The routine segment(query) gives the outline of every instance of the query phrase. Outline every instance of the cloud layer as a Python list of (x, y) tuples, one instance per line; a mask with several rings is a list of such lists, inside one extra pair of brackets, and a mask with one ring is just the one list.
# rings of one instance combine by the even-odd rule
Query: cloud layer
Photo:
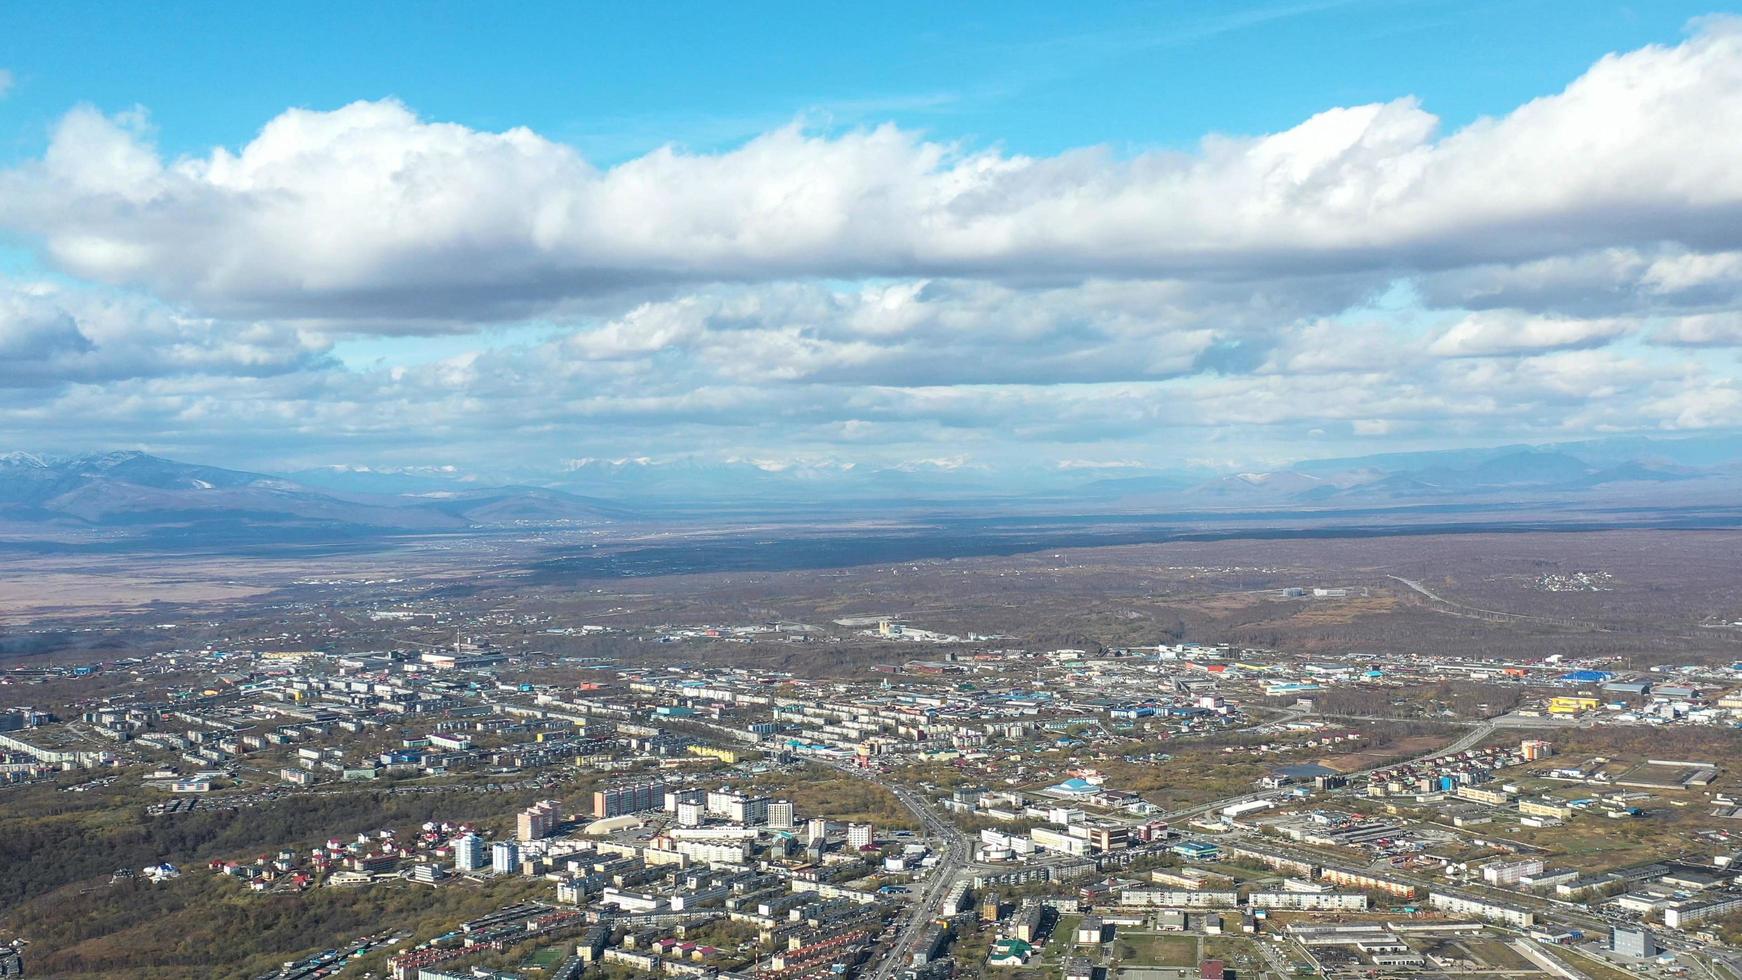
[[(199, 443), (198, 424), (215, 447), (257, 430), (297, 461), (371, 463), (443, 449), (457, 460), (498, 463), (517, 446), (543, 460), (687, 453), (955, 459), (966, 451), (1009, 462), (1041, 454), (1082, 469), (1215, 454), (1263, 458), (1311, 443), (1503, 439), (1736, 425), (1742, 294), (1742, 26), (1712, 19), (1681, 44), (1606, 56), (1563, 90), (1449, 133), (1414, 99), (1324, 110), (1283, 133), (1205, 137), (1192, 152), (1080, 150), (1046, 158), (938, 142), (892, 125), (834, 133), (786, 126), (724, 153), (665, 148), (609, 168), (526, 128), (493, 133), (427, 120), (392, 100), (282, 113), (240, 148), (166, 159), (142, 116), (76, 108), (61, 119), (40, 157), (0, 174), (0, 221), (58, 273), (0, 283), (0, 420), (55, 441)], [(361, 337), (475, 334), (466, 350), (425, 357), (415, 339), (373, 357), (353, 356)]]

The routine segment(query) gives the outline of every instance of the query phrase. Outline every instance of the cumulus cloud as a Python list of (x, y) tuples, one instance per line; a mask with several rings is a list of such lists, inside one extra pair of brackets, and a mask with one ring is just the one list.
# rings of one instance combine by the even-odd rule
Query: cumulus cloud
[(1742, 390), (1733, 381), (1725, 380), (1701, 386), (1677, 391), (1649, 403), (1645, 410), (1662, 420), (1662, 427), (1671, 430), (1691, 430), (1734, 427), (1738, 418), (1742, 418)]
[(475, 468), (492, 464), (555, 476), (577, 451), (617, 461), (698, 454), (718, 459), (858, 462), (939, 460), (978, 465), (987, 459), (1065, 460), (1066, 472), (1130, 461), (1170, 467), (1190, 448), (1216, 446), (1247, 462), (1264, 450), (1287, 458), (1318, 429), (1379, 441), (1401, 431), (1428, 436), (1530, 441), (1605, 431), (1675, 430), (1733, 424), (1723, 412), (1737, 389), (1721, 368), (1597, 348), (1491, 358), (1397, 357), (1393, 367), (1360, 372), (1201, 374), (1092, 383), (918, 385), (736, 379), (699, 364), (672, 363), (662, 370), (624, 372), (608, 361), (554, 367), (548, 345), (561, 339), (424, 364), (350, 370), (334, 364), (244, 379), (216, 373), (148, 376), (60, 387), (49, 397), (16, 398), (0, 390), (0, 429), (31, 432), (44, 444), (63, 431), (79, 445), (148, 441), (154, 445), (220, 444), (318, 460), (333, 447), (383, 465), (415, 465), (435, 450)]
[(321, 365), (331, 342), (298, 329), (263, 323), (235, 323), (185, 315), (146, 298), (40, 283), (0, 281), (0, 386), (32, 387), (199, 374), (254, 377)]
[(1668, 244), (1649, 247), (1621, 247), (1584, 251), (1513, 264), (1487, 264), (1423, 275), (1414, 282), (1421, 298), (1432, 306), (1478, 309), (1517, 309), (1535, 313), (1585, 317), (1636, 316), (1721, 310), (1742, 306), (1742, 251), (1700, 252)]
[(846, 288), (787, 283), (696, 292), (676, 299), (653, 301), (566, 334), (540, 352), (540, 364), (590, 370), (607, 361), (626, 373), (686, 368), (737, 381), (823, 381), (904, 385), (1016, 383), (1052, 384), (1166, 377), (1229, 368), (1243, 347), (1254, 364), (1278, 337), (1280, 325), (1341, 310), (1376, 287), (1376, 281), (1359, 277), (1322, 277), (1246, 285), (1173, 281), (1094, 280), (1072, 286), (1019, 288), (971, 280), (903, 280)]
[[(1742, 176), (1731, 167), (1742, 120), (1742, 31), (1712, 21), (1683, 44), (1606, 57), (1563, 91), (1449, 134), (1413, 100), (1327, 110), (1280, 134), (1209, 137), (1192, 150), (1123, 156), (1095, 147), (1043, 158), (940, 142), (891, 126), (833, 133), (788, 126), (721, 154), (666, 148), (609, 168), (525, 128), (495, 133), (426, 120), (394, 101), (283, 112), (241, 147), (170, 159), (155, 148), (143, 113), (69, 112), (41, 157), (0, 174), (0, 225), (35, 243), (44, 262), (94, 283), (0, 281), (0, 428), (70, 445), (265, 445), (310, 461), (341, 440), (349, 458), (396, 470), (440, 459), (511, 460), (525, 472), (673, 469), (691, 452), (783, 473), (835, 472), (863, 459), (973, 475), (1000, 454), (1074, 474), (1131, 472), (1188, 459), (1284, 458), (1309, 442), (1372, 446), (1397, 439), (1532, 440), (1590, 433), (1736, 426), (1737, 362), (1697, 348), (1742, 347)], [(429, 345), (357, 334), (466, 333)]]
[(523, 128), (495, 133), (421, 119), (398, 102), (358, 102), (333, 111), (287, 110), (238, 151), (166, 160), (135, 125), (80, 108), (63, 119), (43, 157), (0, 178), (0, 221), (34, 235), (65, 270), (108, 282), (134, 283), (217, 311), (391, 322), (522, 316), (600, 293), (668, 284), (809, 277), (936, 276), (1021, 280), (1038, 276), (1262, 277), (1310, 271), (1435, 270), (1488, 262), (1518, 263), (1585, 250), (1671, 242), (1699, 252), (1742, 249), (1742, 177), (1732, 165), (1742, 127), (1742, 28), (1715, 19), (1682, 44), (1607, 56), (1559, 93), (1442, 136), (1437, 119), (1410, 99), (1327, 110), (1280, 134), (1207, 138), (1193, 153), (1151, 152), (1124, 159), (1096, 147), (1040, 158), (941, 143), (889, 126), (829, 135), (788, 126), (727, 152), (697, 155), (671, 146), (603, 170), (569, 147)]
[(1742, 347), (1742, 311), (1671, 318), (1652, 331), (1651, 340), (1655, 343), (1672, 346), (1699, 347)]
[(60, 365), (87, 355), (95, 346), (67, 314), (36, 304), (19, 302), (16, 297), (0, 297), (0, 385), (33, 383), (52, 377)]
[[(549, 335), (430, 360), (348, 368), (331, 357), (325, 339), (294, 328), (200, 320), (138, 298), (42, 287), (5, 293), (22, 312), (3, 318), (4, 384), (55, 385), (55, 394), (0, 395), (0, 424), (40, 433), (73, 426), (94, 443), (246, 442), (309, 452), (337, 441), (386, 465), (412, 465), (430, 449), (476, 461), (505, 458), (556, 475), (578, 453), (621, 461), (699, 452), (750, 460), (976, 460), (1024, 446), (1052, 446), (1060, 472), (1167, 463), (1180, 445), (1294, 445), (1327, 429), (1374, 441), (1402, 432), (1528, 439), (1610, 429), (1679, 428), (1716, 424), (1725, 403), (1723, 367), (1614, 349), (1517, 345), (1498, 353), (1437, 356), (1430, 338), (1362, 316), (1343, 322), (1322, 316), (1308, 287), (1260, 297), (1171, 283), (1103, 281), (1038, 290), (959, 280), (917, 280), (828, 287), (813, 283), (721, 288), (658, 302)], [(1259, 358), (1250, 370), (1205, 368), (1203, 351), (1248, 344)], [(1332, 291), (1331, 307), (1348, 302), (1359, 284)]]
[(1633, 327), (1628, 321), (1617, 319), (1593, 319), (1555, 318), (1525, 315), (1512, 311), (1489, 311), (1470, 314), (1442, 331), (1428, 347), (1433, 354), (1446, 357), (1477, 357), (1513, 353), (1586, 348), (1604, 345), (1629, 332)]

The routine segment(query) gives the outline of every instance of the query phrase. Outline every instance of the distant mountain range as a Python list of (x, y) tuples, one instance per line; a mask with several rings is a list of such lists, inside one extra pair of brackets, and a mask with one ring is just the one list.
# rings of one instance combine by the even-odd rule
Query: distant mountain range
[(604, 524), (628, 516), (626, 509), (545, 487), (469, 488), (457, 485), (414, 493), (358, 493), (316, 489), (294, 479), (173, 461), (134, 451), (58, 458), (15, 452), (0, 456), (0, 522), (77, 528), (136, 528), (171, 525), (221, 530), (224, 526), (397, 531), (438, 531), (534, 523)]
[(1523, 450), (1460, 465), (1433, 465), (1390, 471), (1372, 466), (1315, 473), (1294, 469), (1277, 472), (1239, 474), (1175, 490), (1172, 495), (1182, 500), (1291, 502), (1303, 505), (1373, 504), (1554, 494), (1579, 494), (1600, 489), (1621, 490), (1630, 486), (1727, 480), (1731, 474), (1631, 461), (1602, 468), (1562, 452)]
[(103, 529), (220, 538), (274, 531), (276, 536), (437, 532), (524, 526), (601, 526), (654, 518), (748, 516), (759, 520), (888, 515), (898, 513), (1107, 515), (1285, 511), (1313, 512), (1426, 505), (1563, 504), (1732, 504), (1742, 500), (1742, 446), (1721, 441), (1626, 439), (1543, 447), (1517, 446), (1306, 461), (1286, 469), (1221, 476), (1139, 469), (1111, 478), (1096, 470), (1048, 470), (1031, 478), (941, 460), (879, 468), (844, 465), (786, 466), (740, 461), (586, 461), (570, 465), (544, 485), (484, 486), (446, 467), (392, 472), (340, 466), (273, 475), (172, 461), (137, 451), (52, 458), (19, 452), (0, 455), (0, 531)]
[(1398, 454), (1347, 459), (1307, 461), (1284, 470), (1238, 474), (1193, 481), (1172, 476), (1134, 477), (1095, 481), (1083, 491), (1120, 509), (1187, 508), (1296, 508), (1311, 509), (1438, 504), (1541, 503), (1555, 501), (1598, 504), (1605, 502), (1715, 503), (1742, 500), (1742, 464), (1733, 460), (1698, 466), (1677, 462), (1675, 453), (1649, 452), (1655, 444), (1636, 443), (1637, 457), (1619, 455), (1608, 444), (1586, 444), (1581, 447), (1501, 447), (1494, 449)]
[(568, 490), (603, 499), (633, 499), (648, 506), (679, 504), (700, 507), (773, 502), (849, 505), (954, 508), (984, 504), (1021, 510), (1150, 512), (1206, 509), (1366, 507), (1403, 504), (1609, 498), (1648, 491), (1656, 497), (1711, 496), (1742, 489), (1742, 438), (1714, 437), (1702, 439), (1615, 439), (1546, 446), (1511, 446), (1306, 461), (1275, 471), (1214, 475), (1199, 472), (1123, 466), (1115, 470), (1049, 468), (1015, 472), (936, 461), (881, 467), (828, 465), (777, 466), (693, 459), (589, 461), (571, 466), (555, 483)]

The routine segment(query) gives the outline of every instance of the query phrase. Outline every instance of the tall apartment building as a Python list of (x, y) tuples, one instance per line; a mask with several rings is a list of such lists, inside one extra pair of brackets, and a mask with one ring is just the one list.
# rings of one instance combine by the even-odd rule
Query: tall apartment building
[(679, 805), (684, 803), (705, 804), (707, 794), (704, 790), (698, 789), (672, 789), (665, 790), (663, 809), (667, 812), (676, 813)]
[(729, 817), (732, 805), (743, 800), (742, 794), (727, 790), (711, 790), (706, 793), (705, 800), (706, 808), (709, 814), (721, 817)]
[(874, 836), (874, 827), (870, 824), (850, 824), (847, 831), (847, 844), (850, 850), (859, 850), (872, 845)]
[(519, 814), (517, 820), (517, 837), (524, 842), (530, 842), (548, 837), (561, 821), (560, 804), (553, 800), (546, 800), (535, 804)]
[(475, 834), (467, 834), (453, 841), (453, 848), (455, 869), (460, 872), (477, 871), (486, 865), (486, 853), (483, 839)]
[(512, 841), (503, 841), (493, 845), (491, 851), (491, 861), (492, 871), (497, 874), (513, 874), (519, 870), (520, 856), (520, 849), (517, 843)]
[(593, 799), (593, 815), (597, 820), (662, 808), (665, 801), (665, 785), (658, 783), (613, 787), (595, 792)]
[(768, 802), (766, 813), (766, 822), (768, 827), (779, 830), (788, 830), (794, 828), (795, 813), (793, 804), (789, 801), (781, 800)]
[(758, 826), (766, 823), (770, 799), (766, 797), (758, 797), (748, 798), (740, 797), (728, 802), (727, 815), (729, 819), (747, 826)]

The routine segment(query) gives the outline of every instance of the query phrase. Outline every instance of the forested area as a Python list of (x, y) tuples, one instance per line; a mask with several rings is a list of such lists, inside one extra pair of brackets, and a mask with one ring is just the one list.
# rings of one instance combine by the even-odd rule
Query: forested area
[(395, 793), (384, 790), (289, 796), (268, 804), (239, 810), (202, 810), (174, 815), (148, 816), (141, 806), (116, 807), (115, 801), (84, 794), (57, 793), (50, 787), (37, 787), (7, 798), (0, 812), (0, 906), (10, 906), (60, 887), (125, 868), (134, 870), (163, 861), (185, 866), (215, 858), (233, 858), (290, 846), (307, 846), (331, 836), (344, 836), (385, 827), (404, 828), (430, 820), (503, 820), (537, 795), (469, 792)]

